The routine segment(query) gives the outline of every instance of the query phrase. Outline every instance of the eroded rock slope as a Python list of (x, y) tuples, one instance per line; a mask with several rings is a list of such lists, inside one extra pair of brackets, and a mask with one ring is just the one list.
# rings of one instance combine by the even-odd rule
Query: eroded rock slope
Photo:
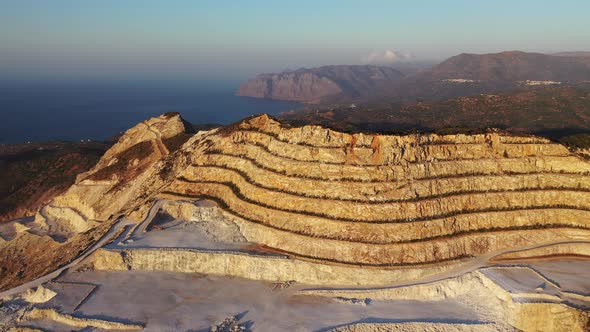
[[(191, 135), (178, 114), (168, 114), (144, 122), (129, 130), (92, 170), (79, 176), (76, 184), (39, 211), (35, 224), (49, 236), (58, 234), (67, 241), (54, 247), (71, 244), (71, 239), (87, 239), (89, 233), (98, 238), (121, 214), (132, 220), (142, 220), (157, 199), (186, 200), (208, 198), (218, 203), (238, 226), (245, 239), (296, 258), (317, 260), (321, 262), (390, 268), (456, 262), (479, 255), (501, 253), (511, 248), (532, 248), (544, 244), (553, 244), (551, 253), (544, 253), (542, 249), (529, 251), (537, 256), (553, 254), (568, 255), (571, 241), (590, 240), (590, 164), (567, 150), (564, 146), (533, 136), (513, 136), (494, 131), (478, 135), (424, 135), (386, 136), (371, 134), (346, 134), (315, 126), (289, 128), (265, 115), (249, 118), (233, 125)], [(13, 276), (2, 287), (14, 283), (20, 270), (10, 267), (3, 271), (3, 276)], [(28, 266), (36, 259), (20, 254)], [(62, 263), (72, 257), (66, 256), (49, 263)], [(33, 234), (26, 232), (16, 239), (22, 241)], [(12, 246), (13, 240), (2, 244), (3, 251)]]
[(186, 144), (182, 152), (190, 162), (162, 192), (167, 197), (211, 198), (235, 216), (246, 239), (301, 257), (341, 263), (380, 266), (400, 266), (451, 261), (514, 247), (589, 238), (588, 225), (590, 189), (589, 164), (571, 153), (563, 146), (538, 137), (516, 137), (495, 132), (479, 135), (411, 135), (407, 136), (349, 135), (313, 126), (287, 128), (266, 116), (260, 116), (204, 135)]

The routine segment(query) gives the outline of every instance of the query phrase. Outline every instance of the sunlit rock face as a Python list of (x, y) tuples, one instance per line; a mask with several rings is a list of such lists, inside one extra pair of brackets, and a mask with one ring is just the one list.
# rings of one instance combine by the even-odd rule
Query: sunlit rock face
[[(511, 264), (533, 258), (590, 256), (590, 163), (561, 145), (539, 137), (510, 135), (493, 129), (478, 135), (419, 134), (400, 136), (343, 133), (316, 126), (289, 127), (265, 115), (252, 117), (225, 127), (194, 133), (178, 114), (166, 114), (141, 123), (126, 132), (90, 171), (79, 175), (73, 186), (39, 210), (33, 223), (14, 225), (10, 236), (0, 240), (0, 254), (3, 258), (0, 289), (4, 290), (42, 276), (75, 259), (122, 220), (140, 234), (158, 210), (180, 225), (199, 224), (199, 228), (184, 227), (181, 232), (205, 232), (209, 240), (235, 245), (227, 248), (199, 248), (199, 243), (177, 246), (132, 247), (129, 238), (95, 251), (83, 265), (90, 269), (110, 271), (159, 271), (235, 277), (268, 282), (300, 283), (310, 285), (362, 287), (357, 291), (347, 288), (305, 293), (312, 296), (419, 301), (443, 301), (454, 298), (476, 309), (483, 326), (453, 326), (435, 323), (437, 330), (498, 329), (494, 323), (510, 332), (513, 327), (534, 332), (546, 326), (565, 331), (583, 331), (588, 321), (587, 313), (569, 304), (587, 301), (587, 295), (558, 290), (558, 285), (538, 274), (533, 288), (517, 294), (507, 291), (489, 270), (489, 264), (504, 264), (512, 268), (527, 268)], [(344, 330), (389, 329), (394, 327), (357, 325)], [(121, 227), (113, 238), (129, 236)], [(425, 328), (420, 321), (415, 330)]]
[[(129, 130), (92, 170), (80, 176), (76, 184), (39, 212), (38, 219), (41, 224), (47, 214), (51, 220), (67, 220), (67, 223), (54, 222), (47, 227), (78, 233), (117, 215), (125, 213), (138, 220), (144, 217), (152, 201), (158, 198), (179, 199), (208, 198), (216, 202), (239, 223), (241, 232), (248, 240), (297, 256), (329, 262), (378, 266), (398, 266), (451, 262), (478, 255), (544, 243), (590, 238), (588, 219), (590, 215), (590, 164), (567, 150), (564, 146), (533, 136), (519, 137), (493, 131), (477, 135), (424, 135), (387, 136), (372, 134), (346, 134), (314, 126), (289, 128), (265, 115), (250, 118), (230, 126), (188, 136), (184, 123), (179, 115), (168, 115), (148, 120)], [(183, 134), (188, 140), (171, 151), (165, 143)]]
[(36, 217), (36, 221), (41, 224), (45, 224), (47, 219), (51, 221), (46, 226), (56, 232), (66, 233), (71, 232), (78, 233), (86, 231), (101, 222), (110, 219), (116, 214), (123, 213), (130, 206), (142, 201), (151, 191), (164, 183), (158, 172), (163, 168), (163, 163), (177, 147), (174, 140), (188, 138), (189, 129), (178, 113), (171, 113), (147, 120), (128, 130), (111, 149), (107, 151), (94, 168), (85, 173), (78, 175), (76, 183), (65, 193), (55, 198), (52, 202), (41, 209)]
[(474, 256), (543, 243), (589, 238), (590, 164), (559, 145), (542, 138), (512, 136), (493, 131), (478, 135), (423, 135), (387, 136), (372, 134), (346, 134), (315, 126), (289, 128), (265, 115), (251, 118), (227, 127), (191, 134), (179, 114), (167, 114), (141, 123), (126, 132), (89, 172), (80, 175), (74, 185), (39, 211), (35, 223), (51, 232), (67, 237), (87, 231), (122, 214), (140, 221), (157, 198), (184, 199), (210, 198), (233, 217), (247, 240), (296, 256), (328, 262), (377, 266), (401, 266), (454, 262)]
[(74, 184), (64, 193), (57, 196), (39, 209), (35, 216), (35, 221), (27, 224), (28, 230), (19, 232), (7, 242), (4, 238), (0, 242), (0, 256), (5, 257), (0, 264), (0, 290), (5, 290), (41, 276), (72, 260), (106, 233), (119, 215), (126, 213), (145, 203), (160, 187), (166, 184), (163, 170), (170, 166), (164, 162), (173, 160), (172, 156), (182, 143), (192, 135), (190, 128), (177, 113), (169, 113), (145, 121), (128, 130), (111, 149), (107, 151), (96, 165), (86, 173), (79, 174)]
[(360, 134), (350, 135), (314, 126), (287, 128), (266, 116), (260, 116), (203, 135), (184, 145), (181, 154), (189, 159), (188, 166), (174, 175), (174, 180), (160, 192), (167, 197), (211, 198), (239, 220), (242, 232), (251, 241), (303, 257), (343, 263), (383, 266), (408, 265), (452, 261), (471, 256), (539, 243), (588, 237), (590, 165), (560, 145), (538, 137), (516, 137), (495, 132), (479, 135), (434, 135), (385, 136)]

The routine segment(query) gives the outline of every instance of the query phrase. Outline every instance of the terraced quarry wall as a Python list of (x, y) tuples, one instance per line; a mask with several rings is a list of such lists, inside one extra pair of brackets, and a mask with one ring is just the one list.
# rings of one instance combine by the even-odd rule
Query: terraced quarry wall
[(138, 270), (195, 273), (229, 276), (274, 282), (296, 281), (301, 283), (317, 285), (381, 285), (393, 282), (409, 281), (446, 271), (450, 266), (432, 266), (427, 268), (386, 270), (354, 266), (329, 265), (299, 260), (290, 259), (284, 256), (250, 254), (239, 252), (173, 248), (136, 248), (124, 250), (118, 250), (100, 249), (92, 255), (92, 264), (95, 270)]
[[(300, 257), (340, 263), (379, 266), (406, 266), (447, 262), (482, 254), (538, 244), (590, 239), (590, 164), (568, 151), (564, 146), (536, 137), (516, 137), (494, 132), (478, 135), (426, 135), (388, 136), (340, 133), (314, 126), (287, 128), (266, 116), (260, 116), (209, 133), (185, 145), (183, 153), (191, 165), (175, 174), (176, 179), (161, 192), (160, 196), (170, 198), (210, 198), (234, 216), (247, 239)], [(191, 145), (199, 145), (199, 153), (191, 153)]]

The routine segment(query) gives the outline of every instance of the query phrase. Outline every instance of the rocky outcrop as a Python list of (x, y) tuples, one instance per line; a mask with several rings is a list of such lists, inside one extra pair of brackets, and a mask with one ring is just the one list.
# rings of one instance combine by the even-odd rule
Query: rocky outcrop
[(325, 77), (321, 77), (311, 72), (306, 72), (299, 74), (292, 73), (274, 74), (265, 74), (257, 76), (256, 78), (241, 85), (237, 93), (238, 96), (243, 96), (281, 100), (304, 101), (313, 101), (318, 100), (324, 97), (339, 94), (342, 90), (337, 83)]
[(236, 94), (239, 96), (307, 102), (316, 102), (329, 97), (357, 97), (366, 96), (392, 88), (403, 76), (400, 72), (388, 67), (366, 66), (325, 66), (320, 68), (305, 69), (269, 74), (262, 74), (242, 84)]
[[(41, 276), (72, 260), (107, 232), (118, 216), (131, 211), (144, 203), (166, 183), (167, 169), (179, 166), (170, 164), (179, 146), (178, 142), (190, 138), (190, 131), (178, 113), (169, 113), (143, 122), (128, 130), (112, 148), (103, 155), (98, 164), (87, 172), (78, 175), (74, 184), (62, 194), (57, 196), (38, 210), (34, 223), (26, 224), (33, 229), (18, 234), (13, 240), (0, 242), (0, 256), (5, 257), (0, 264), (0, 289), (4, 290)], [(176, 158), (175, 163), (181, 162)]]
[(23, 300), (29, 303), (44, 303), (50, 300), (57, 295), (57, 293), (40, 285), (35, 290), (31, 289), (24, 292), (21, 296)]
[[(129, 130), (92, 170), (79, 176), (77, 182), (64, 194), (56, 198), (38, 213), (36, 224), (67, 237), (106, 227), (120, 214), (142, 221), (156, 198), (189, 202), (207, 198), (224, 210), (223, 216), (246, 240), (291, 257), (323, 263), (388, 268), (421, 268), (458, 263), (475, 256), (500, 255), (514, 248), (539, 256), (548, 243), (559, 245), (551, 252), (562, 255), (587, 253), (570, 242), (590, 240), (590, 164), (559, 144), (535, 136), (514, 136), (491, 130), (485, 134), (471, 135), (418, 134), (402, 136), (370, 134), (347, 134), (315, 126), (290, 128), (264, 115), (250, 118), (230, 126), (188, 136), (182, 120), (176, 113), (151, 119)], [(180, 219), (207, 218), (214, 222), (221, 216), (216, 212), (169, 204), (165, 210)], [(169, 139), (183, 134), (186, 142), (170, 149)], [(526, 259), (526, 252), (518, 256)]]
[[(53, 203), (63, 211), (82, 211), (82, 215), (99, 220), (135, 209), (135, 218), (142, 219), (147, 209), (141, 198), (158, 197), (173, 200), (193, 200), (208, 198), (219, 205), (248, 241), (267, 246), (291, 256), (324, 262), (389, 267), (450, 263), (474, 256), (503, 252), (511, 248), (534, 248), (545, 244), (590, 239), (590, 163), (572, 154), (563, 146), (535, 136), (513, 136), (493, 131), (477, 135), (440, 135), (432, 134), (397, 136), (341, 133), (315, 126), (288, 128), (264, 115), (245, 120), (234, 125), (197, 134), (166, 159), (156, 149), (137, 165), (148, 164), (143, 172), (131, 176), (136, 168), (97, 178), (119, 153), (108, 152), (99, 164), (100, 168), (80, 177), (81, 181)], [(175, 208), (169, 204), (171, 214), (190, 219), (195, 212), (183, 205)], [(85, 181), (114, 181), (91, 189), (83, 188)], [(153, 139), (147, 126), (133, 129)], [(130, 139), (122, 139), (113, 151), (126, 151), (119, 146)], [(559, 252), (565, 255), (571, 246), (561, 246)], [(165, 126), (162, 118), (148, 120)], [(179, 132), (183, 127), (178, 126), (168, 136)], [(146, 140), (134, 138), (134, 146)]]
[(56, 323), (79, 328), (94, 328), (102, 330), (143, 330), (145, 326), (141, 324), (123, 323), (117, 321), (80, 317), (70, 315), (61, 313), (54, 309), (44, 309), (34, 308), (26, 314), (24, 320), (48, 320), (53, 321)]
[(318, 127), (286, 128), (264, 115), (244, 121), (232, 127), (210, 132), (199, 140), (208, 147), (200, 153), (192, 153), (188, 144), (185, 151), (190, 157), (190, 166), (176, 174), (176, 179), (165, 188), (160, 196), (173, 199), (210, 197), (233, 215), (247, 239), (298, 257), (328, 262), (377, 266), (403, 266), (447, 262), (478, 255), (551, 242), (589, 239), (590, 187), (590, 164), (572, 154), (563, 146), (541, 138), (512, 136), (495, 132), (478, 135), (424, 135), (390, 136), (340, 133)]
[(294, 280), (301, 283), (313, 285), (381, 285), (396, 281), (409, 281), (444, 272), (449, 270), (449, 266), (435, 266), (390, 270), (383, 269), (379, 270), (356, 266), (328, 265), (320, 263), (294, 259), (290, 259), (286, 256), (276, 255), (247, 253), (238, 251), (228, 251), (197, 249), (165, 248), (137, 248), (121, 250), (100, 249), (92, 256), (92, 267), (97, 270), (108, 270), (125, 271), (130, 270), (161, 271), (187, 273), (200, 273), (212, 275), (235, 277), (272, 282), (288, 282)]
[(49, 229), (65, 234), (69, 232), (80, 233), (92, 228), (98, 222), (113, 220), (113, 216), (121, 213), (135, 206), (164, 184), (164, 175), (160, 175), (163, 170), (167, 166), (166, 161), (171, 159), (171, 151), (166, 145), (167, 141), (180, 135), (186, 135), (189, 130), (179, 114), (166, 114), (143, 122), (128, 130), (112, 148), (108, 150), (95, 166), (87, 172), (78, 175), (76, 183), (63, 194), (55, 198), (36, 215), (36, 222), (40, 224), (46, 224)]

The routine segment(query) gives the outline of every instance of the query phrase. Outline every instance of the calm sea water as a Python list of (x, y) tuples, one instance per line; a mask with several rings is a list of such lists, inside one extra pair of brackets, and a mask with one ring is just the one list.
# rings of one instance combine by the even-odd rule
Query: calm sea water
[(150, 117), (171, 111), (180, 112), (185, 119), (192, 123), (211, 123), (228, 124), (254, 114), (265, 113), (275, 115), (281, 112), (302, 107), (296, 103), (263, 100), (245, 97), (237, 97), (233, 95), (239, 83), (235, 82), (80, 82), (25, 83), (2, 82), (0, 86), (0, 143), (16, 143), (30, 141), (65, 140), (79, 140), (83, 139), (104, 140)]

